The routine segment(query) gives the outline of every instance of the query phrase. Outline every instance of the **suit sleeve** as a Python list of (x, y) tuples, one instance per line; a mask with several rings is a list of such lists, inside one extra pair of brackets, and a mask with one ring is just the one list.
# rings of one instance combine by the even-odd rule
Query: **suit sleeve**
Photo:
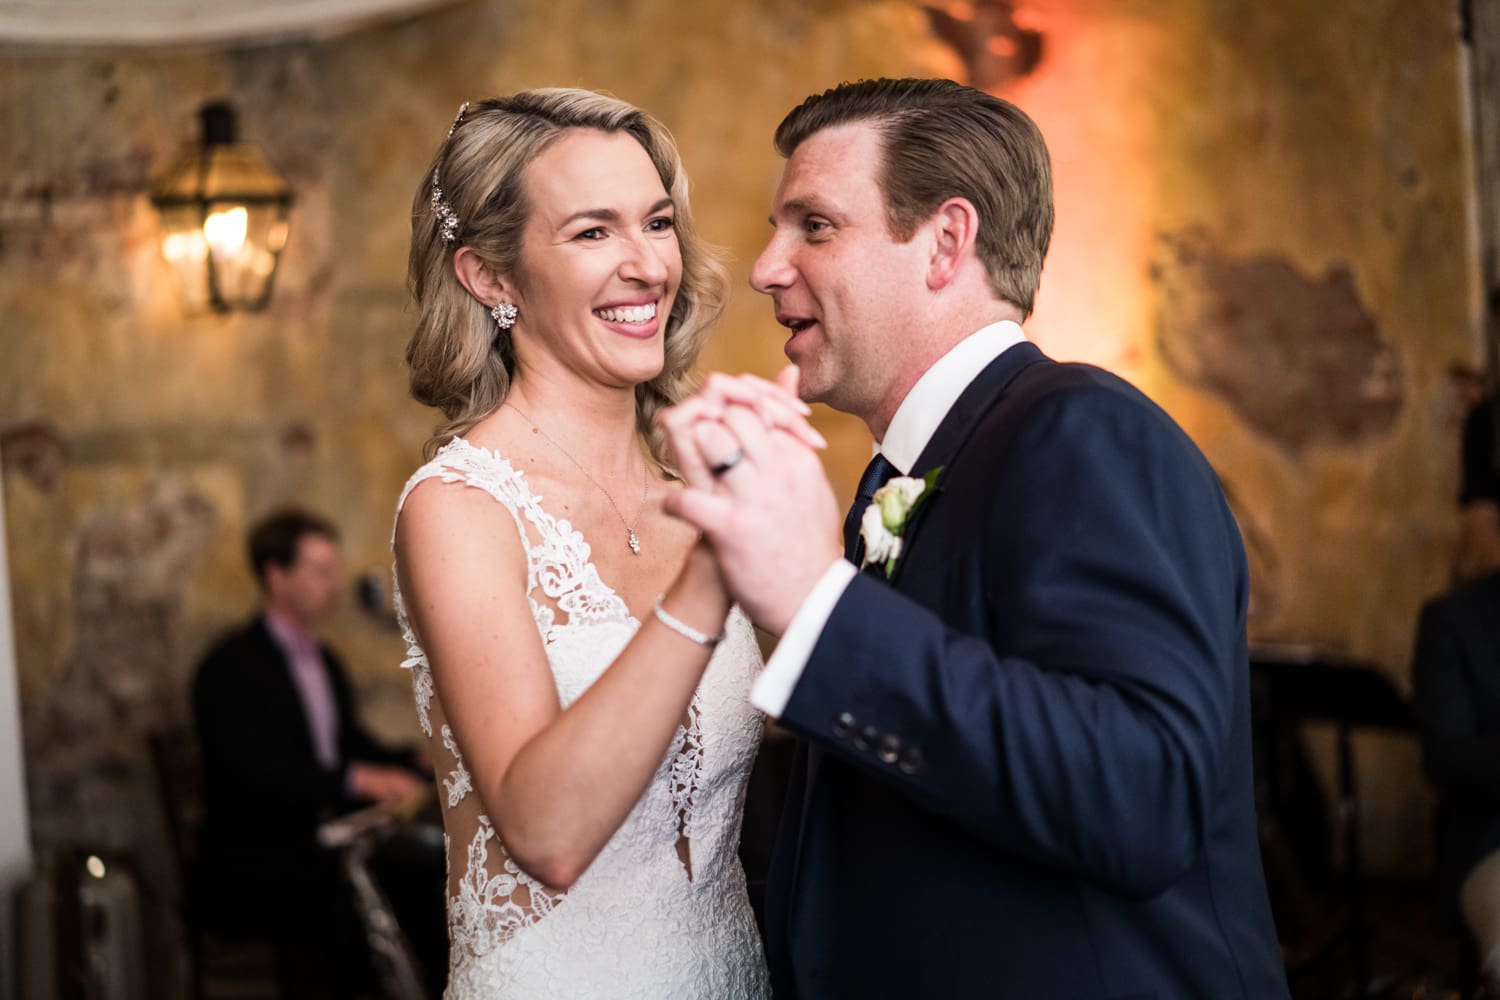
[(1443, 793), (1500, 806), (1500, 741), (1489, 719), (1483, 727), (1476, 706), (1476, 694), (1467, 678), (1466, 659), (1461, 630), (1443, 604), (1428, 604), (1420, 616), (1413, 663), (1413, 703), (1420, 733), (1423, 769), (1434, 785)]
[(288, 719), (274, 710), (266, 696), (262, 664), (248, 664), (230, 648), (222, 646), (210, 654), (200, 668), (193, 692), (195, 722), (206, 771), (244, 802), (270, 809), (287, 809), (314, 815), (337, 808), (344, 802), (344, 770), (326, 771), (295, 750), (282, 727), (301, 724), (300, 718)]
[[(867, 573), (854, 580), (836, 605), (781, 723), (898, 785), (917, 804), (953, 820), (1000, 849), (1085, 877), (1123, 895), (1146, 898), (1167, 888), (1191, 867), (1204, 835), (1201, 803), (1210, 797), (1224, 761), (1237, 685), (1247, 685), (1243, 622), (1246, 589), (1242, 548), (1212, 471), (1162, 414), (1114, 391), (1092, 388), (1052, 394), (1033, 406), (1005, 455), (966, 459), (993, 467), (973, 543), (983, 546), (973, 600), (983, 602), (988, 634), (968, 634), (948, 627), (939, 615)], [(857, 738), (836, 735), (835, 719), (844, 712), (908, 749), (892, 763)], [(906, 558), (943, 558), (922, 548), (920, 534)], [(923, 763), (911, 767), (913, 747)]]

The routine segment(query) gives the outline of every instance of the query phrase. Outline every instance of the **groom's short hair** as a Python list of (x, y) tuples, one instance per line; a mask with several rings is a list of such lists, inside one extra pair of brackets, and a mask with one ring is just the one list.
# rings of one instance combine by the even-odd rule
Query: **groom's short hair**
[(877, 175), (885, 198), (887, 228), (893, 238), (904, 243), (948, 198), (963, 197), (972, 203), (980, 217), (976, 248), (996, 295), (1030, 314), (1052, 230), (1054, 216), (1050, 162), (1044, 139), (1035, 123), (1013, 103), (946, 79), (877, 79), (844, 84), (809, 98), (787, 115), (776, 131), (775, 144), (781, 155), (789, 158), (800, 144), (819, 131), (840, 125), (871, 122), (881, 133), (884, 160)]

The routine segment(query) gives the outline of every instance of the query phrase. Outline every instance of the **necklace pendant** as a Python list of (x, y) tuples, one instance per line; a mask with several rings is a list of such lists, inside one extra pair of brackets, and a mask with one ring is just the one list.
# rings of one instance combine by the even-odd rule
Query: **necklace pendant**
[(633, 554), (639, 555), (640, 550), (640, 544), (633, 528), (628, 528), (628, 539), (627, 543)]

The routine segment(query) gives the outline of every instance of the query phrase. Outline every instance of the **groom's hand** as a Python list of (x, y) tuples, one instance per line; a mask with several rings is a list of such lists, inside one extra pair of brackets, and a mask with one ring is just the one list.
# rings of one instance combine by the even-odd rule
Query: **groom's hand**
[[(817, 580), (841, 555), (839, 506), (815, 452), (791, 432), (770, 426), (755, 409), (729, 401), (716, 401), (711, 405), (721, 411), (718, 421), (690, 411), (669, 414), (663, 421), (682, 465), (709, 476), (710, 484), (696, 475), (688, 476), (689, 487), (668, 496), (665, 509), (699, 528), (713, 546), (731, 594), (758, 626), (780, 636)], [(731, 466), (714, 476), (710, 470), (727, 463)], [(735, 451), (743, 451), (743, 458), (733, 462)]]

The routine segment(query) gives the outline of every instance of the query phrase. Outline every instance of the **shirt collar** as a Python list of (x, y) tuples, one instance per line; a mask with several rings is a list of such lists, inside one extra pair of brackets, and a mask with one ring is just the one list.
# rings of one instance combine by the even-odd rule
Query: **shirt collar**
[(282, 651), (290, 656), (301, 655), (318, 652), (318, 644), (316, 638), (306, 632), (290, 619), (268, 608), (263, 611), (263, 618), (269, 632)]
[(1025, 334), (1017, 323), (1007, 320), (985, 326), (958, 343), (928, 369), (907, 394), (893, 417), (883, 440), (875, 444), (875, 451), (882, 454), (904, 475), (909, 474), (944, 418), (966, 388), (990, 363), (1011, 347), (1025, 341)]

